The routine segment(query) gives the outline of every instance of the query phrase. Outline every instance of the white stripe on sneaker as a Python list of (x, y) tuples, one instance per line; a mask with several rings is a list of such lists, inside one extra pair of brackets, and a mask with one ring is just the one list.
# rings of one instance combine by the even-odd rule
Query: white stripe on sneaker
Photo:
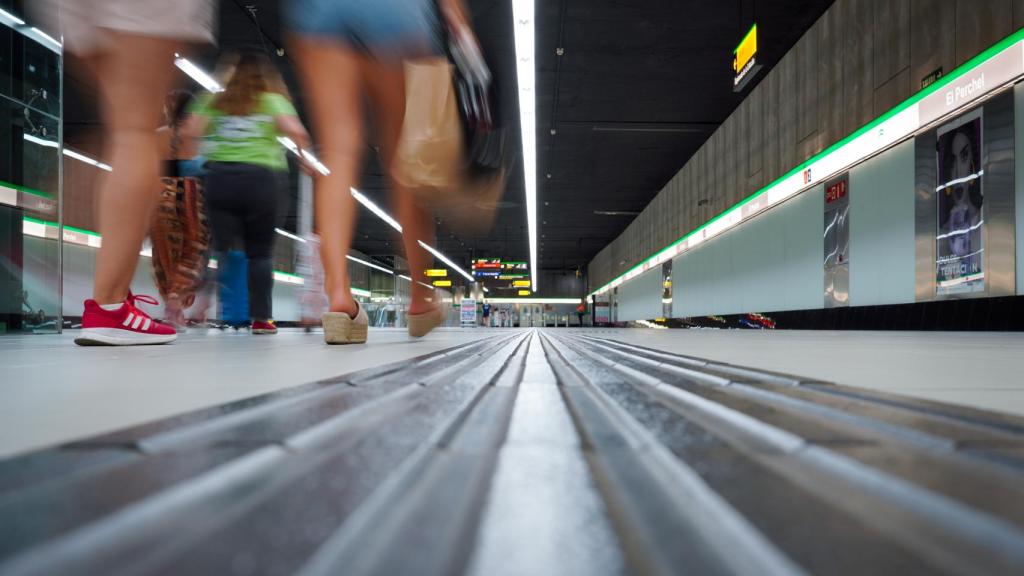
[(129, 324), (133, 321), (134, 317), (134, 313), (129, 313), (129, 314), (126, 319), (123, 323), (123, 326), (129, 326)]
[(135, 320), (132, 325), (131, 328), (133, 330), (138, 330), (139, 327), (143, 322), (145, 318), (142, 316), (136, 316)]
[(142, 331), (147, 331), (151, 328), (152, 323), (151, 319), (147, 318), (146, 319), (142, 327)]

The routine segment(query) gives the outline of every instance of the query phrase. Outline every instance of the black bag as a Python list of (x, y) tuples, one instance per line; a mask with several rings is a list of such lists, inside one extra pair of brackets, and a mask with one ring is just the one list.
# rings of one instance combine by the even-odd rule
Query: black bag
[(453, 80), (458, 100), (458, 107), (465, 136), (464, 140), (470, 172), (477, 175), (487, 175), (502, 171), (506, 165), (507, 130), (499, 99), (499, 92), (496, 80), (486, 59), (475, 42), (462, 36), (451, 27), (439, 7), (440, 37), (445, 53), (455, 69)]

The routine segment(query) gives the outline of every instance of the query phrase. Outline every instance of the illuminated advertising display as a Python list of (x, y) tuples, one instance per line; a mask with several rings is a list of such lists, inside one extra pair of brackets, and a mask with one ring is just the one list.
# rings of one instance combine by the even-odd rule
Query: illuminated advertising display
[(984, 248), (983, 228), (984, 220), (984, 171), (982, 163), (982, 111), (978, 110), (938, 129), (937, 153), (938, 186), (936, 190), (937, 227), (936, 244), (936, 294), (941, 295), (970, 293), (985, 291)]

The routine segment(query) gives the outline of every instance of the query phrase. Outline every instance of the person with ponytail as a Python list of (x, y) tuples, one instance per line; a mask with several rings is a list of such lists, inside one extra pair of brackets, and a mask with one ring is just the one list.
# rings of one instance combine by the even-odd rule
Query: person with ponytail
[(203, 137), (202, 153), (207, 160), (205, 181), (207, 206), (212, 229), (214, 254), (223, 258), (239, 238), (244, 244), (248, 269), (249, 304), (252, 334), (273, 334), (277, 332), (272, 315), (272, 292), (273, 286), (272, 255), (275, 237), (280, 177), (288, 168), (286, 152), (277, 138), (286, 136), (303, 148), (308, 146), (309, 138), (284, 90), (279, 75), (265, 54), (253, 52), (242, 54), (237, 60), (223, 91), (199, 97), (190, 109), (191, 115), (186, 128), (186, 135)]

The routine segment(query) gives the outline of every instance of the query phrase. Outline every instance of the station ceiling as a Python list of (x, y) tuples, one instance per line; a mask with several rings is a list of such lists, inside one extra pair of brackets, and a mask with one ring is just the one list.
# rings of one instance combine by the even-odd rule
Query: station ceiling
[[(744, 98), (732, 91), (732, 50), (756, 20), (761, 46), (762, 77), (826, 10), (833, 0), (729, 0), (714, 2), (703, 0), (540, 0), (536, 1), (538, 177), (540, 269), (569, 272), (585, 267), (598, 251), (618, 236)], [(440, 223), (438, 247), (462, 265), (477, 257), (529, 260), (522, 169), (518, 157), (493, 229), (487, 234), (467, 235)], [(220, 49), (261, 48), (273, 54), (291, 86), (296, 87), (289, 53), (276, 57), (277, 48), (286, 48), (279, 3), (288, 0), (221, 0)], [(513, 150), (520, 151), (511, 0), (467, 0), (479, 35), (498, 78), (513, 134)], [(354, 247), (386, 262), (398, 244), (391, 228), (362, 210)], [(94, 90), (78, 76), (68, 80), (68, 138), (95, 125)], [(371, 152), (358, 188), (386, 207), (386, 185), (379, 165)], [(212, 70), (218, 51), (209, 49), (196, 58), (201, 65)], [(301, 93), (295, 89), (296, 100), (302, 110)], [(77, 76), (73, 66), (68, 76)]]

